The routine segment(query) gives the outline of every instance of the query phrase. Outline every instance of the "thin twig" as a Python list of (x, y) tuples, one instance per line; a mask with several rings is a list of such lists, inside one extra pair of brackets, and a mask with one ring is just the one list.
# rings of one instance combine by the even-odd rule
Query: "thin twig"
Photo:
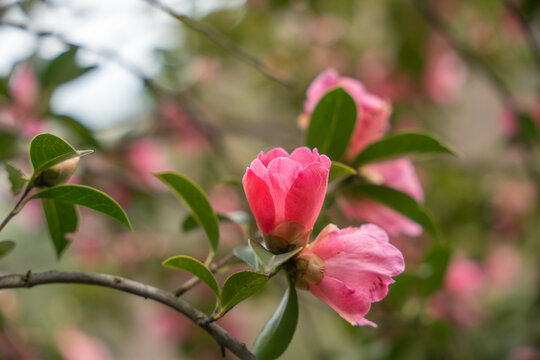
[(516, 105), (511, 92), (509, 88), (498, 74), (479, 56), (470, 47), (455, 36), (453, 34), (443, 21), (430, 6), (425, 0), (413, 0), (417, 8), (429, 24), (442, 35), (464, 60), (483, 74), (486, 79), (490, 81), (496, 90), (499, 97), (504, 106), (511, 109), (515, 109)]
[(210, 40), (227, 51), (241, 61), (251, 66), (271, 80), (275, 81), (288, 88), (294, 88), (295, 85), (289, 80), (284, 79), (277, 75), (266, 67), (260, 60), (242, 50), (232, 41), (214, 28), (204, 23), (190, 18), (185, 15), (177, 13), (176, 11), (157, 0), (144, 0), (149, 4), (161, 10), (182, 23), (189, 28), (205, 36)]
[(540, 72), (540, 45), (536, 39), (532, 30), (527, 20), (516, 4), (511, 0), (503, 0), (506, 7), (510, 13), (516, 17), (520, 24), (525, 34), (530, 50), (535, 61), (538, 69)]
[(11, 219), (12, 218), (20, 211), (19, 207), (22, 203), (28, 194), (29, 194), (33, 187), (28, 184), (27, 185), (24, 191), (12, 209), (4, 219), (0, 225), (0, 231), (4, 230), (3, 229)]
[(30, 271), (25, 274), (12, 274), (0, 276), (0, 289), (17, 288), (30, 288), (34, 286), (49, 284), (85, 284), (101, 286), (132, 294), (147, 299), (151, 299), (170, 307), (178, 311), (186, 316), (212, 336), (220, 346), (227, 348), (241, 359), (245, 359), (256, 360), (255, 355), (249, 351), (245, 345), (233, 337), (218, 325), (209, 321), (209, 317), (195, 308), (185, 301), (176, 297), (172, 292), (167, 291), (142, 283), (117, 276), (99, 273), (81, 272), (69, 272), (51, 271), (33, 274)]
[[(201, 282), (200, 278), (194, 277), (190, 278), (192, 279), (187, 280), (184, 284), (174, 291), (175, 296), (179, 297), (181, 296)], [(237, 257), (233, 254), (232, 254), (225, 258), (224, 258), (217, 262), (210, 265), (210, 272), (215, 273), (229, 264)]]

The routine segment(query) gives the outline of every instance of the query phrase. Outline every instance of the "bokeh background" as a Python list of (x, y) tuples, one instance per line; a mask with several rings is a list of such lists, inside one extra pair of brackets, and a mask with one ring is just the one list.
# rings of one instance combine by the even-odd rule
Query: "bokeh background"
[[(15, 251), (0, 261), (1, 274), (55, 269), (110, 272), (169, 289), (177, 288), (189, 276), (160, 266), (164, 258), (183, 253), (203, 260), (208, 247), (201, 230), (182, 231), (186, 210), (150, 173), (162, 170), (176, 170), (192, 178), (206, 190), (216, 212), (250, 214), (242, 190), (236, 185), (256, 153), (280, 146), (290, 151), (304, 143), (304, 135), (297, 125), (309, 83), (328, 67), (362, 82), (369, 91), (392, 102), (392, 130), (421, 129), (432, 132), (458, 152), (458, 157), (413, 157), (425, 194), (425, 203), (440, 228), (440, 240), (428, 235), (390, 239), (405, 254), (406, 270), (390, 288), (389, 297), (373, 306), (367, 317), (380, 327), (352, 327), (327, 306), (307, 292), (300, 292), (300, 318), (297, 332), (283, 359), (540, 359), (540, 227), (538, 201), (540, 181), (539, 138), (536, 126), (540, 126), (540, 13), (538, 1), (385, 0), (165, 1), (138, 0), (96, 1), (6, 1), (0, 1), (0, 156), (31, 172), (26, 152), (31, 137), (42, 131), (56, 133), (78, 148), (94, 148), (96, 153), (83, 159), (73, 182), (91, 185), (112, 195), (126, 210), (136, 231), (129, 232), (100, 215), (81, 208), (81, 224), (64, 256), (57, 259), (46, 229), (40, 204), (29, 203), (2, 233), (2, 239), (16, 239)], [(110, 290), (78, 285), (50, 285), (27, 290), (0, 291), (0, 359), (219, 359), (221, 351), (208, 335), (166, 307)], [(274, 277), (260, 294), (242, 303), (218, 322), (250, 346), (287, 286), (283, 278)], [(239, 226), (222, 224), (220, 258), (248, 240)], [(212, 293), (201, 285), (185, 296), (200, 309), (212, 311)], [(14, 201), (5, 170), (0, 173), (0, 211), (7, 214)], [(327, 215), (340, 226), (352, 224), (336, 208)], [(191, 23), (170, 13), (185, 15), (197, 23)]]

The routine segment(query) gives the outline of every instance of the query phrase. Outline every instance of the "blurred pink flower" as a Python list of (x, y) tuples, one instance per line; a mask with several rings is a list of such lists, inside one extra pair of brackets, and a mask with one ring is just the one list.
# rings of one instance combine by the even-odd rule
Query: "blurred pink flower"
[(163, 145), (158, 141), (153, 139), (145, 138), (131, 143), (127, 150), (127, 154), (126, 157), (129, 164), (139, 177), (148, 185), (157, 188), (161, 188), (162, 184), (153, 176), (153, 173), (169, 169), (171, 168), (168, 156)]
[(177, 311), (168, 307), (162, 306), (151, 306), (147, 309), (144, 309), (137, 314), (140, 328), (144, 331), (145, 336), (149, 336), (154, 341), (163, 341), (177, 344), (178, 343), (183, 343), (193, 336), (194, 326), (188, 319)]
[(508, 245), (498, 245), (490, 250), (484, 262), (484, 266), (489, 286), (492, 291), (501, 292), (510, 288), (516, 283), (520, 276), (522, 269), (522, 260), (517, 251), (512, 247)]
[(247, 170), (243, 178), (243, 184), (247, 199), (260, 230), (265, 236), (265, 240), (271, 251), (288, 251), (306, 244), (310, 233), (321, 209), (326, 193), (329, 170), (331, 163), (328, 157), (306, 147), (299, 147), (289, 155), (283, 148), (275, 148), (265, 154), (261, 152)]
[[(358, 114), (357, 123), (348, 148), (346, 158), (350, 161), (369, 144), (382, 138), (389, 127), (389, 118), (391, 111), (390, 103), (368, 92), (358, 80), (346, 77), (340, 77), (334, 69), (328, 69), (319, 75), (308, 88), (304, 107), (304, 111), (299, 120), (299, 125), (303, 128), (307, 127), (311, 115), (318, 102), (326, 93), (334, 88), (341, 86), (350, 94), (357, 104)], [(365, 222), (374, 223), (382, 227), (393, 236), (401, 234), (412, 236), (420, 236), (423, 227), (385, 206), (368, 199), (354, 197), (340, 198), (341, 207), (347, 217)], [(364, 166), (359, 172), (372, 182), (388, 186), (408, 194), (418, 201), (423, 201), (423, 192), (413, 166), (409, 160), (403, 158)]]
[(351, 227), (339, 230), (335, 225), (330, 224), (318, 235), (314, 242), (308, 245), (300, 254), (297, 261), (297, 283), (307, 286), (312, 293), (331, 307), (341, 316), (353, 325), (370, 325), (376, 327), (376, 324), (364, 318), (370, 309), (371, 303), (382, 300), (388, 294), (388, 285), (395, 282), (392, 277), (398, 275), (404, 271), (404, 260), (400, 251), (389, 243), (387, 234), (380, 228), (375, 225), (367, 224), (357, 228)]
[(338, 87), (343, 87), (351, 96), (357, 104), (357, 110), (358, 114), (357, 123), (354, 131), (347, 151), (346, 158), (352, 160), (364, 147), (370, 143), (380, 139), (389, 128), (389, 117), (391, 113), (391, 107), (390, 103), (368, 92), (360, 81), (347, 77), (340, 77), (338, 73), (333, 69), (328, 69), (318, 75), (308, 88), (304, 105), (304, 111), (299, 120), (299, 126), (303, 129), (307, 128), (311, 116), (317, 104), (326, 93)]
[[(422, 232), (422, 228), (420, 225), (390, 208), (374, 201), (364, 198), (347, 197), (340, 199), (339, 204), (345, 215), (350, 219), (358, 219), (366, 222), (370, 222), (380, 226), (384, 229), (392, 236), (397, 236), (401, 234), (414, 237), (419, 236)], [(423, 201), (423, 191), (417, 176), (415, 172), (413, 164), (406, 158), (386, 161), (367, 165), (359, 171), (374, 183), (381, 184), (396, 189), (409, 195), (419, 202)]]
[(476, 326), (484, 320), (485, 316), (485, 312), (481, 297), (484, 293), (487, 282), (487, 277), (480, 263), (478, 263), (468, 258), (463, 254), (457, 254), (450, 262), (446, 270), (444, 281), (444, 288), (434, 294), (428, 299), (427, 306), (428, 313), (437, 318), (446, 318), (451, 319), (461, 326), (468, 327)]
[(508, 360), (540, 360), (540, 347), (524, 345), (523, 346), (519, 346), (511, 350), (510, 354), (508, 356)]
[(466, 67), (453, 50), (446, 50), (439, 52), (433, 51), (428, 54), (427, 64), (423, 80), (424, 89), (433, 102), (440, 104), (446, 104), (456, 101), (462, 92), (466, 76)]
[(113, 359), (113, 357), (106, 345), (100, 340), (87, 335), (75, 329), (65, 329), (58, 332), (55, 337), (56, 339), (56, 343), (61, 354), (65, 360), (106, 360)]
[(445, 289), (450, 293), (457, 296), (475, 296), (481, 291), (486, 284), (486, 276), (482, 266), (478, 263), (460, 254), (452, 259), (446, 271), (444, 282)]
[(9, 90), (12, 98), (12, 102), (5, 105), (0, 113), (0, 124), (5, 126), (22, 132), (25, 136), (32, 137), (45, 130), (43, 120), (38, 115), (38, 99), (40, 88), (38, 79), (32, 66), (29, 63), (23, 62), (16, 66), (11, 76), (9, 84)]

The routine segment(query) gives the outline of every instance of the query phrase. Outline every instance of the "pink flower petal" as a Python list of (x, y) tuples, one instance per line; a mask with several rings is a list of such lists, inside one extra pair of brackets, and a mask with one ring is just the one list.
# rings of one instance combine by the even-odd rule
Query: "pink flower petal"
[(293, 221), (304, 224), (307, 229), (312, 229), (322, 207), (326, 193), (329, 170), (326, 166), (319, 163), (312, 163), (299, 173), (292, 186), (288, 192), (285, 201), (285, 216), (286, 220)]
[(381, 176), (383, 184), (405, 193), (413, 197), (416, 201), (421, 202), (423, 201), (424, 194), (419, 180), (416, 174), (414, 166), (410, 160), (406, 158), (400, 158), (398, 159), (385, 161), (368, 165), (365, 167), (367, 171), (373, 171)]
[(278, 148), (271, 149), (268, 153), (264, 154), (262, 151), (257, 157), (257, 159), (259, 159), (265, 167), (267, 167), (271, 161), (277, 158), (282, 157), (287, 157), (290, 155), (282, 148)]
[(268, 173), (269, 183), (268, 183), (275, 207), (276, 215), (276, 223), (278, 224), (285, 220), (286, 220), (286, 197), (302, 170), (301, 164), (289, 158), (282, 157), (272, 160), (268, 166)]
[(423, 231), (422, 226), (413, 221), (392, 209), (386, 206), (369, 199), (349, 199), (340, 201), (340, 206), (345, 215), (350, 219), (358, 220), (375, 224), (381, 227), (391, 236), (398, 236), (402, 234), (412, 237), (416, 237), (421, 235)]
[(332, 69), (327, 69), (317, 76), (310, 85), (307, 91), (306, 96), (306, 100), (304, 104), (304, 112), (311, 114), (315, 108), (317, 104), (327, 91), (337, 86), (339, 82), (339, 76), (336, 70)]
[(258, 226), (263, 233), (270, 233), (275, 225), (275, 208), (269, 188), (266, 182), (252, 170), (248, 169), (243, 178), (243, 185), (245, 193), (256, 220)]
[(391, 276), (396, 276), (404, 271), (404, 260), (400, 251), (388, 242), (388, 237), (381, 229), (374, 225), (369, 224), (358, 228), (350, 228), (340, 231), (339, 236), (341, 244), (341, 251), (325, 261), (325, 276), (337, 278), (358, 291), (362, 291), (373, 302), (382, 300), (388, 294), (388, 284), (395, 283)]
[(355, 290), (350, 288), (341, 281), (331, 277), (325, 276), (322, 281), (316, 284), (309, 284), (309, 289), (313, 294), (326, 303), (338, 313), (343, 318), (353, 325), (370, 325), (375, 327), (377, 325), (363, 318), (370, 309), (370, 302), (364, 293)]
[(306, 147), (301, 147), (296, 149), (291, 153), (290, 158), (295, 160), (301, 164), (304, 168), (314, 162), (318, 162), (322, 164), (329, 169), (331, 165), (330, 159), (325, 155), (319, 155), (317, 149), (313, 149), (313, 151)]

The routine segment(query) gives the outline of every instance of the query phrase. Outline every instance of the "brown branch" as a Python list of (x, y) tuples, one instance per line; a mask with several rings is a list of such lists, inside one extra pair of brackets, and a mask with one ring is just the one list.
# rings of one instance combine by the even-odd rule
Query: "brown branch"
[[(196, 277), (192, 277), (191, 279), (187, 280), (184, 284), (174, 291), (175, 296), (180, 297), (188, 291), (200, 283), (202, 283), (200, 279)], [(227, 257), (215, 263), (211, 264), (209, 268), (212, 273), (215, 273), (229, 264), (237, 257), (233, 253)]]
[(33, 274), (29, 271), (25, 274), (12, 274), (0, 276), (0, 289), (17, 288), (30, 288), (34, 286), (49, 284), (85, 284), (101, 286), (132, 294), (147, 299), (151, 299), (170, 307), (185, 315), (197, 325), (203, 329), (211, 335), (221, 347), (227, 348), (241, 359), (245, 359), (256, 360), (255, 355), (249, 351), (245, 345), (237, 340), (215, 323), (209, 322), (210, 318), (206, 315), (195, 308), (185, 301), (176, 297), (172, 292), (167, 291), (142, 283), (117, 276), (107, 274), (84, 272), (69, 272), (51, 271)]
[(286, 87), (290, 88), (294, 88), (295, 85), (290, 81), (282, 78), (269, 69), (258, 59), (242, 50), (232, 41), (214, 28), (204, 23), (190, 18), (185, 15), (178, 13), (171, 8), (157, 0), (144, 0), (149, 4), (161, 10), (182, 23), (189, 28), (205, 36), (210, 40), (228, 52), (239, 60), (249, 65), (270, 79), (277, 82)]

